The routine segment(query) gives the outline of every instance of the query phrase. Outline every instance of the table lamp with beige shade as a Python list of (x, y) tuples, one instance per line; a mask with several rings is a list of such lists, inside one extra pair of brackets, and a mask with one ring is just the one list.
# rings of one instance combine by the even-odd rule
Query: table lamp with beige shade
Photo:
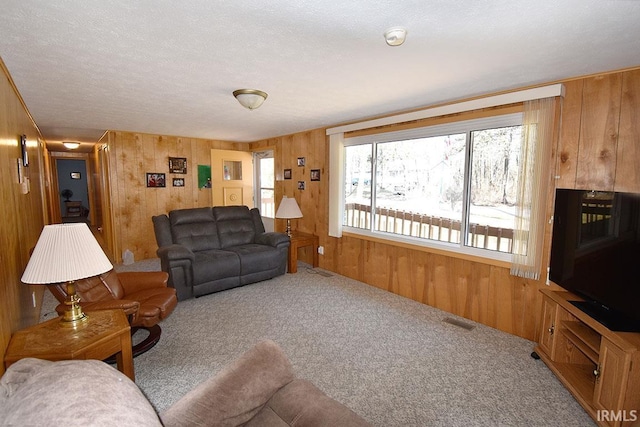
[(86, 278), (96, 276), (111, 270), (113, 266), (102, 249), (86, 223), (49, 224), (44, 227), (21, 279), (24, 284), (39, 284), (46, 285), (66, 282), (68, 299), (64, 303), (68, 306), (61, 319), (61, 325), (74, 327), (83, 323), (87, 318), (79, 303), (80, 299), (77, 295), (75, 289), (75, 281)]
[(276, 218), (287, 219), (286, 234), (291, 238), (291, 219), (299, 218), (303, 217), (302, 213), (297, 203), (295, 198), (289, 198), (284, 195), (279, 206), (276, 213)]

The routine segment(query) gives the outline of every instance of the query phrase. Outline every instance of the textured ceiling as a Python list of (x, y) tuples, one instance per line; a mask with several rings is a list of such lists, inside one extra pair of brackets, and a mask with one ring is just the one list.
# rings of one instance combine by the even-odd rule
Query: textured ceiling
[[(227, 0), (88, 0), (68, 1), (2, 0), (0, 10), (0, 54), (46, 140), (96, 141), (106, 130), (122, 130), (237, 141), (252, 141), (412, 109), (448, 101), (565, 78), (640, 65), (640, 0), (495, 0), (491, 1), (415, 0)], [(256, 111), (245, 110), (232, 96), (233, 89), (254, 88), (268, 92), (268, 100)], [(381, 34), (391, 26), (404, 26), (408, 31), (407, 43), (398, 47), (387, 47)]]

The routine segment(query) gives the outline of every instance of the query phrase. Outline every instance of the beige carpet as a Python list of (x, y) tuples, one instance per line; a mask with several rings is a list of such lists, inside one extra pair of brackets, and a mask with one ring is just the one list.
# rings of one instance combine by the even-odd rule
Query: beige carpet
[[(377, 426), (594, 426), (593, 421), (543, 363), (530, 358), (534, 343), (337, 275), (325, 276), (301, 263), (298, 273), (198, 298), (180, 302), (172, 315), (162, 323), (163, 336), (156, 346), (134, 360), (137, 383), (159, 412), (167, 408), (196, 385), (208, 378), (263, 338), (270, 338), (281, 345), (291, 360), (298, 375), (311, 381), (332, 397), (345, 404)], [(159, 271), (159, 260), (141, 260), (129, 266), (115, 266), (118, 271)], [(42, 320), (51, 318), (55, 300), (46, 291)]]
[[(161, 340), (152, 350), (134, 359), (137, 383), (159, 411), (166, 408), (199, 383), (215, 373), (264, 337), (279, 342), (292, 361), (298, 375), (310, 380), (332, 397), (345, 404), (377, 426), (590, 426), (595, 424), (543, 363), (530, 358), (534, 343), (337, 275), (325, 278), (301, 263), (297, 274), (288, 274), (275, 279), (182, 302), (162, 325), (163, 333)], [(118, 266), (119, 270), (159, 270), (159, 260), (145, 260), (129, 266)]]

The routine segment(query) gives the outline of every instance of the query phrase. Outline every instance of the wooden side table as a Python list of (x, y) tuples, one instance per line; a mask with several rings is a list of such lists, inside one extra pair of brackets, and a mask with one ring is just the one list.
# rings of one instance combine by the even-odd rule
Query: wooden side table
[(66, 212), (65, 216), (70, 217), (77, 217), (81, 216), (82, 212), (82, 202), (80, 201), (65, 201), (65, 204)]
[(318, 257), (318, 250), (319, 240), (318, 236), (310, 234), (298, 232), (294, 232), (291, 237), (288, 258), (288, 273), (297, 273), (297, 267), (298, 249), (301, 247), (312, 246), (313, 254), (313, 268), (318, 267), (319, 262)]
[(4, 360), (6, 368), (18, 360), (29, 357), (54, 361), (74, 359), (93, 359), (104, 360), (116, 353), (117, 368), (135, 382), (135, 377), (133, 364), (131, 335), (129, 322), (123, 310), (101, 310), (87, 313), (88, 319), (76, 327), (62, 326), (59, 317), (16, 332), (12, 336), (6, 351)]

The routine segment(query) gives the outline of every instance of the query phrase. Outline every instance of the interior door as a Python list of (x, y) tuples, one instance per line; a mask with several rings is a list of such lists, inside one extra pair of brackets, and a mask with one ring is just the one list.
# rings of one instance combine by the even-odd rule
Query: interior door
[(211, 168), (212, 200), (213, 206), (222, 206), (245, 205), (250, 208), (254, 208), (253, 197), (253, 166), (252, 161), (253, 157), (251, 152), (211, 149)]

